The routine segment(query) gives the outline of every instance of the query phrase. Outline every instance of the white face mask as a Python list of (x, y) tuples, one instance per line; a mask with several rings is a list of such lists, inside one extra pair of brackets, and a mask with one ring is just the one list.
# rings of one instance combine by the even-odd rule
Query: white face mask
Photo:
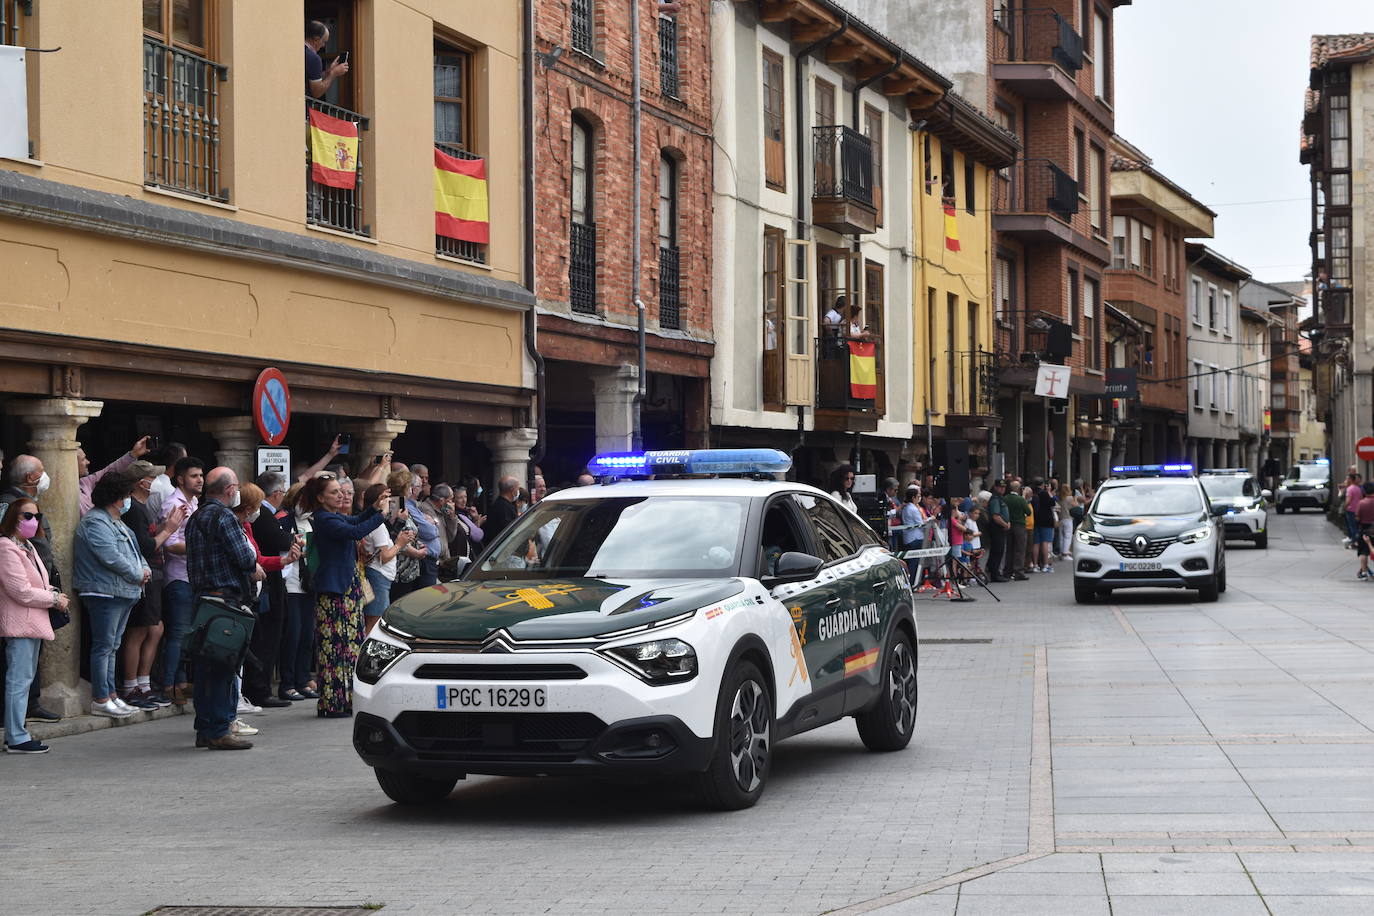
[(257, 521), (260, 515), (261, 511), (260, 509), (251, 513), (248, 517), (248, 522), (251, 524)]
[(35, 495), (42, 495), (50, 488), (51, 482), (50, 478), (47, 472), (43, 471), (39, 479), (35, 485)]
[(235, 508), (239, 507), (241, 500), (241, 493), (236, 489), (235, 493), (232, 500), (230, 504), (230, 508)]

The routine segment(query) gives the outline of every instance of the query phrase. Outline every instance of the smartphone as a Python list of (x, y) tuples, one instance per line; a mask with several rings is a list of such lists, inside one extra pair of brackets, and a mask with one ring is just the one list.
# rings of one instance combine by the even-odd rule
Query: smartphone
[(160, 437), (155, 435), (148, 435), (146, 438), (146, 445), (149, 451), (154, 451), (160, 448)]
[(379, 454), (374, 456), (372, 464), (376, 465), (381, 465), (383, 460), (384, 456)]
[(336, 62), (341, 63), (349, 63), (349, 51), (345, 50), (336, 58)]
[(341, 433), (338, 435), (339, 447), (339, 454), (349, 454), (351, 447), (351, 433)]

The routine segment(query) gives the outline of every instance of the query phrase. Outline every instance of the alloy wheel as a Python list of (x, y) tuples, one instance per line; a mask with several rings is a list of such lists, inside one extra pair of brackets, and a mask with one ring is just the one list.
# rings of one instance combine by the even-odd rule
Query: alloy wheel
[(916, 672), (911, 653), (904, 642), (898, 642), (893, 646), (888, 678), (895, 727), (898, 733), (904, 735), (909, 733), (914, 726), (916, 714), (917, 683)]
[(730, 747), (731, 766), (738, 786), (746, 792), (753, 792), (761, 783), (761, 773), (765, 770), (770, 749), (770, 736), (771, 718), (767, 694), (755, 680), (746, 680), (739, 687), (733, 700), (731, 716)]

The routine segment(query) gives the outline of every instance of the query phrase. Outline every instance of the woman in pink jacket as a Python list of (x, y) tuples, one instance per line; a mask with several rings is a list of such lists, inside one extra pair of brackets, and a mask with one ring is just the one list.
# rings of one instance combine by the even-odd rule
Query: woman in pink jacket
[(45, 754), (49, 748), (31, 736), (24, 727), (29, 688), (36, 672), (40, 641), (55, 638), (49, 615), (49, 608), (67, 609), (68, 597), (48, 586), (48, 574), (29, 540), (38, 532), (41, 520), (37, 505), (32, 500), (20, 499), (10, 505), (0, 522), (0, 637), (4, 637), (7, 662), (5, 689), (5, 748), (9, 753)]

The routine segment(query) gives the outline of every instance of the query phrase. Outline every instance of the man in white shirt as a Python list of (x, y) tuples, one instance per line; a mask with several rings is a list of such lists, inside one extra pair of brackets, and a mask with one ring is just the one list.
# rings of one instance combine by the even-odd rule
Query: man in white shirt
[(173, 492), (176, 488), (171, 479), (169, 473), (177, 462), (188, 455), (188, 451), (182, 443), (170, 442), (164, 448), (161, 464), (168, 470), (154, 478), (147, 504), (154, 518), (162, 518), (161, 510), (164, 502)]

